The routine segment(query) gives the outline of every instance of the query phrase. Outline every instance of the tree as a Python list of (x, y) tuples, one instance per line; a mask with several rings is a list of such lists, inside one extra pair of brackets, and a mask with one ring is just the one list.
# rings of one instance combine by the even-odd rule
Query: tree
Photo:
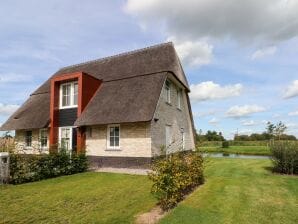
[(276, 127), (275, 126), (275, 125), (270, 122), (267, 122), (267, 124), (266, 131), (269, 136), (273, 137), (274, 135), (274, 131)]
[(282, 134), (283, 135), (287, 128), (285, 124), (284, 125), (281, 121), (275, 126), (274, 133), (276, 137), (277, 135), (278, 139), (279, 141)]

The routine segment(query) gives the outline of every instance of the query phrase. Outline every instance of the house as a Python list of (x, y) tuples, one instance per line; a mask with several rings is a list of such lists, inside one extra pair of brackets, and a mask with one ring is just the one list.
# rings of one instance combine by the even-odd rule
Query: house
[(190, 150), (195, 148), (193, 120), (188, 93), (190, 92), (186, 78), (178, 57), (172, 43), (165, 43), (154, 46), (117, 55), (62, 68), (53, 75), (49, 79), (30, 95), (29, 99), (3, 124), (0, 130), (15, 130), (18, 151), (26, 154), (55, 152), (62, 147), (68, 150), (85, 150), (90, 162), (94, 166), (133, 167), (148, 164), (152, 158), (161, 154), (164, 148), (168, 153), (177, 150)]

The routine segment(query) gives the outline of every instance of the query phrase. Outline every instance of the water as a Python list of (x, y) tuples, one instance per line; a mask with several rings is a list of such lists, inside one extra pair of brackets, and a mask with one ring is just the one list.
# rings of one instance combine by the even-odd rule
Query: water
[(271, 156), (255, 155), (246, 155), (234, 154), (230, 153), (232, 154), (222, 153), (203, 153), (203, 157), (221, 158), (236, 158), (253, 159), (269, 159), (270, 157)]

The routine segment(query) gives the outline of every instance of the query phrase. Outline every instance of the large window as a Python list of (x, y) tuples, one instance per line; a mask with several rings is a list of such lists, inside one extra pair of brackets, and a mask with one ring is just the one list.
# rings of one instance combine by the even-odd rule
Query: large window
[(72, 148), (72, 127), (63, 127), (59, 128), (59, 140), (60, 146), (62, 149), (69, 150)]
[(25, 134), (25, 146), (28, 147), (32, 147), (32, 131), (26, 131)]
[(48, 146), (48, 130), (46, 129), (41, 129), (40, 132), (40, 143), (41, 149), (46, 149)]
[(107, 143), (107, 147), (110, 149), (119, 149), (120, 147), (120, 125), (110, 125), (109, 124), (108, 129), (107, 138), (108, 136)]
[(67, 108), (76, 107), (78, 104), (78, 83), (76, 82), (69, 82), (67, 83), (61, 84), (60, 89), (60, 108)]
[(166, 101), (167, 103), (171, 103), (171, 83), (168, 81), (166, 81), (165, 86), (166, 97)]

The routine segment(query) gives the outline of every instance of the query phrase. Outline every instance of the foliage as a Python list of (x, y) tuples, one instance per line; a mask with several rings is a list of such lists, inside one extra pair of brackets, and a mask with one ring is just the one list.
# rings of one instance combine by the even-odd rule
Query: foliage
[(149, 179), (153, 180), (152, 192), (158, 200), (163, 210), (167, 210), (175, 206), (178, 202), (182, 200), (185, 195), (194, 189), (197, 185), (203, 184), (204, 180), (203, 171), (203, 159), (200, 153), (192, 152), (180, 152), (158, 159), (153, 163), (152, 167), (152, 171), (149, 175)]
[(12, 151), (15, 147), (14, 138), (10, 137), (11, 136), (6, 136), (4, 137), (0, 137), (0, 152), (8, 152)]
[(10, 153), (10, 182), (13, 184), (18, 184), (35, 181), (64, 175), (68, 175), (82, 172), (86, 171), (88, 167), (86, 155), (82, 153), (78, 154), (74, 153), (70, 154), (63, 150), (58, 153), (38, 155), (25, 155)]
[(199, 133), (196, 134), (196, 140), (197, 142), (210, 141), (223, 141), (225, 140), (221, 132), (212, 131), (208, 130), (206, 134), (204, 135), (200, 129)]
[(272, 152), (272, 158), (274, 166), (274, 171), (277, 172), (287, 174), (298, 174), (298, 143), (296, 142), (287, 142), (275, 141), (270, 144), (271, 154)]
[(229, 141), (223, 141), (222, 144), (222, 148), (229, 148)]

